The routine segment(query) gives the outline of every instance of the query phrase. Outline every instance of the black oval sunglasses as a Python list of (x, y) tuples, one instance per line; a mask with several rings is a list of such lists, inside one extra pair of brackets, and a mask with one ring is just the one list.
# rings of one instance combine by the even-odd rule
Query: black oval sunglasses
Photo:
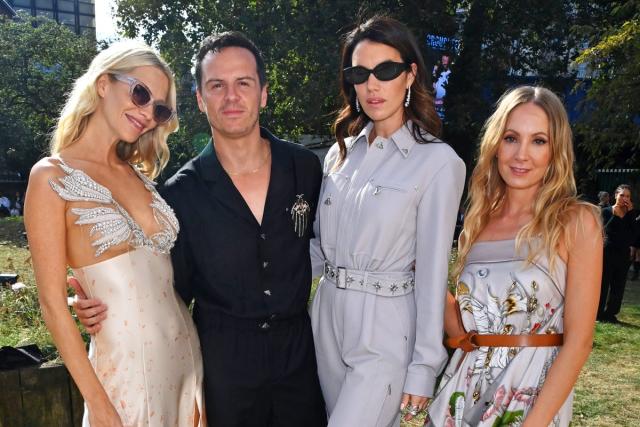
[(368, 80), (371, 73), (380, 81), (389, 81), (398, 77), (401, 73), (409, 68), (409, 64), (391, 61), (387, 61), (377, 65), (374, 69), (369, 69), (362, 66), (356, 66), (348, 67), (343, 70), (344, 79), (350, 84), (361, 84)]

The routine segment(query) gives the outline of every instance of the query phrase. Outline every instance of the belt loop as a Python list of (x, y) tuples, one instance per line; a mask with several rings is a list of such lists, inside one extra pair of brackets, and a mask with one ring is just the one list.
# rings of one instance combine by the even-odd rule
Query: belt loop
[(340, 267), (336, 267), (336, 286), (341, 289), (346, 289), (346, 272), (345, 268)]

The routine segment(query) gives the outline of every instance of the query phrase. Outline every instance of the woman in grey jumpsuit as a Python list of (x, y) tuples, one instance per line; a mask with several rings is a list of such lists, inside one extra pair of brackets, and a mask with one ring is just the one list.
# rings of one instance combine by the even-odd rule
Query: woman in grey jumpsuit
[(448, 358), (443, 345), (443, 313), (447, 287), (448, 261), (457, 213), (464, 183), (465, 167), (461, 160), (449, 146), (436, 138), (440, 125), (426, 81), (426, 68), (415, 41), (404, 25), (390, 18), (376, 17), (357, 27), (347, 35), (343, 51), (341, 81), (344, 106), (335, 124), (338, 142), (329, 151), (324, 164), (324, 176), (314, 230), (316, 236), (311, 249), (315, 275), (323, 274), (312, 307), (312, 320), (320, 380), (332, 426), (399, 426), (401, 405), (409, 411), (408, 418), (423, 410), (433, 393), (435, 380)]

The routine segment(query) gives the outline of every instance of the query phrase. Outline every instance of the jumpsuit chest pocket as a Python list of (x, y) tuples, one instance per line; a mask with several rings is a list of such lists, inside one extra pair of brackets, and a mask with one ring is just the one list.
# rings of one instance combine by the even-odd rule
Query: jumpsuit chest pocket
[(415, 192), (408, 184), (402, 184), (374, 179), (369, 180), (364, 189), (365, 191), (364, 198), (377, 205), (389, 202), (400, 202), (403, 204), (403, 208), (407, 208), (407, 203), (410, 203), (413, 199)]
[(324, 177), (324, 183), (322, 196), (320, 202), (319, 201), (321, 211), (327, 209), (331, 210), (334, 205), (339, 194), (345, 192), (350, 180), (350, 176), (339, 172), (333, 172)]
[(414, 207), (415, 191), (407, 184), (403, 184), (391, 182), (384, 180), (370, 179), (364, 187), (362, 193), (362, 212), (368, 212), (368, 216), (379, 219), (382, 229), (390, 230), (396, 228), (389, 223), (390, 218), (393, 222), (402, 221), (409, 212), (415, 211)]
[(334, 246), (335, 237), (333, 235), (337, 228), (336, 222), (339, 200), (340, 196), (344, 197), (344, 193), (348, 190), (348, 186), (350, 181), (350, 176), (340, 172), (331, 172), (322, 179), (324, 179), (321, 197), (318, 203), (318, 214), (320, 222), (320, 232), (322, 237), (323, 245)]
[(389, 183), (383, 183), (376, 180), (370, 180), (369, 183), (373, 190), (371, 193), (372, 196), (377, 196), (383, 193), (396, 192), (402, 194), (408, 193), (408, 190), (403, 186), (397, 184)]

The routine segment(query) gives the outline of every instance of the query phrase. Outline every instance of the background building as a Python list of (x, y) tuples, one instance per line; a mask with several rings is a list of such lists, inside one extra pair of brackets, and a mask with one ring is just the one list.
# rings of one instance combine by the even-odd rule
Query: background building
[(95, 37), (95, 0), (8, 0), (9, 5), (17, 12), (23, 11), (33, 16), (45, 16), (67, 26), (70, 29), (77, 34), (83, 34)]
[(5, 0), (0, 0), (0, 15), (5, 15), (11, 17), (15, 15), (15, 12), (9, 3)]

